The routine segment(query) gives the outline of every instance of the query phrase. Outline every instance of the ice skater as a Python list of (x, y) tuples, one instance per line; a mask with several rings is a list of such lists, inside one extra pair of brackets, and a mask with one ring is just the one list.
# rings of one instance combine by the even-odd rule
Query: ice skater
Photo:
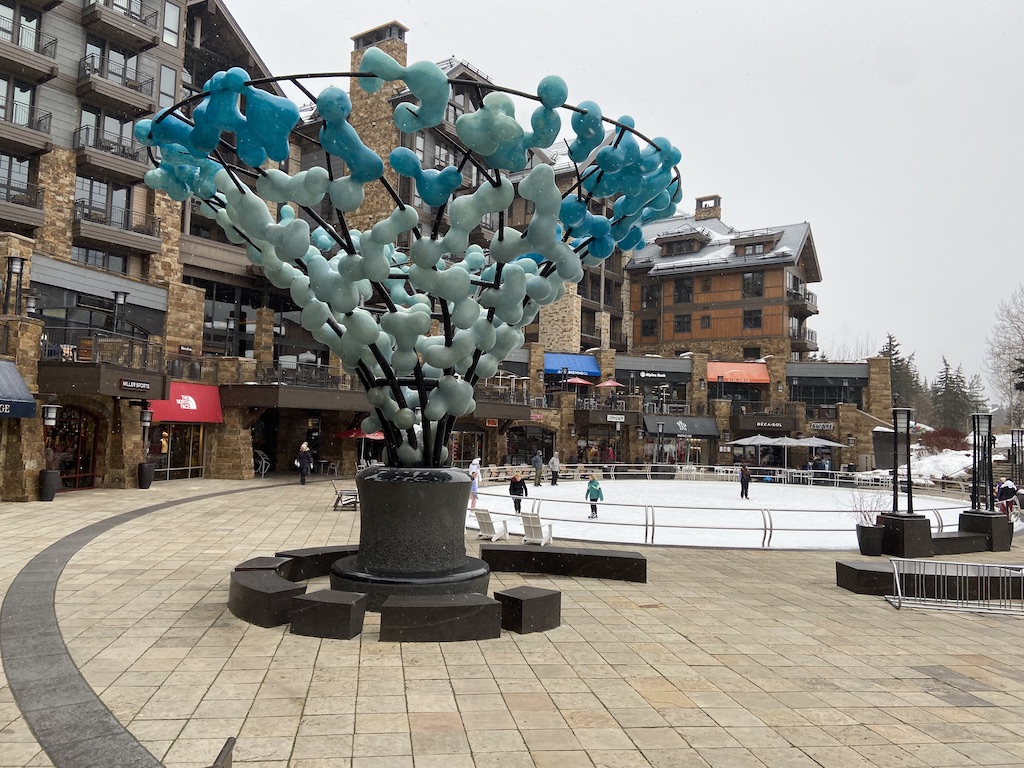
[(521, 514), (521, 503), (522, 499), (528, 496), (526, 484), (522, 477), (521, 473), (516, 472), (510, 481), (509, 492), (513, 499), (515, 514)]
[(746, 462), (742, 462), (739, 470), (740, 490), (740, 497), (744, 499), (748, 499), (749, 486), (751, 477), (749, 469)]
[(603, 501), (603, 492), (596, 474), (592, 474), (585, 492), (585, 498), (592, 503), (590, 505), (591, 512), (588, 519), (596, 519), (598, 516), (596, 501)]

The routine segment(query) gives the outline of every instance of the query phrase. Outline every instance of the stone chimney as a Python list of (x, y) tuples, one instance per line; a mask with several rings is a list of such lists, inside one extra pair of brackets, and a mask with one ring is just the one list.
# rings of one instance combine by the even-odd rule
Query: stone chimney
[(697, 221), (714, 218), (721, 219), (721, 197), (718, 195), (709, 195), (696, 198), (694, 216)]

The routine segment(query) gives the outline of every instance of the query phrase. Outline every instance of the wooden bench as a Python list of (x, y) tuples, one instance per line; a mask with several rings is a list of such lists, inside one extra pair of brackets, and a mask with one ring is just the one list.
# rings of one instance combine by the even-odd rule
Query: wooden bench
[(643, 583), (647, 583), (647, 559), (639, 553), (627, 551), (528, 545), (496, 545), (481, 544), (480, 549), (480, 558), (489, 565), (492, 571), (530, 573), (619, 580)]
[(482, 594), (476, 593), (446, 595), (390, 595), (383, 603), (380, 610), (380, 642), (447, 642), (492, 639), (500, 637), (502, 614), (501, 603)]

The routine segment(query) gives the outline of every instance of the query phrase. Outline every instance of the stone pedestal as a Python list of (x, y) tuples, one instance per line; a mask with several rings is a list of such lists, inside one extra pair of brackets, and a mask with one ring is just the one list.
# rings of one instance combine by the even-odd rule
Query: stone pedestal
[(885, 528), (883, 536), (882, 554), (904, 558), (932, 557), (934, 553), (929, 520), (925, 516), (914, 514), (886, 513), (879, 516)]
[(959, 528), (960, 532), (981, 533), (987, 536), (989, 540), (989, 550), (994, 551), (1009, 551), (1011, 547), (1012, 524), (1006, 515), (981, 511), (967, 511), (960, 514), (959, 521)]
[(368, 594), (368, 610), (377, 611), (390, 595), (443, 595), (487, 592), (490, 568), (482, 560), (466, 557), (465, 522), (471, 478), (462, 470), (447, 468), (399, 468), (372, 466), (358, 473), (356, 480), (360, 502), (360, 538), (358, 554), (338, 560), (331, 568), (331, 589)]

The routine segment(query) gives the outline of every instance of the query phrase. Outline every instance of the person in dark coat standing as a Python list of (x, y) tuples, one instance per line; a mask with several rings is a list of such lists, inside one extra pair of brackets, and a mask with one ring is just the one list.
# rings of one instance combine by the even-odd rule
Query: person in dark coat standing
[(542, 453), (539, 449), (534, 455), (532, 459), (532, 465), (535, 472), (534, 485), (539, 488), (542, 484), (542, 478), (544, 463)]
[(522, 499), (528, 496), (526, 484), (520, 473), (516, 472), (510, 481), (509, 492), (512, 497), (516, 514), (521, 514), (521, 503)]
[(300, 484), (306, 484), (306, 479), (310, 472), (313, 461), (311, 452), (307, 442), (303, 442), (300, 447), (296, 459), (296, 463), (300, 472)]
[(740, 496), (745, 499), (749, 498), (748, 492), (750, 481), (750, 471), (746, 463), (742, 462), (739, 471), (739, 477), (741, 489), (740, 490)]

